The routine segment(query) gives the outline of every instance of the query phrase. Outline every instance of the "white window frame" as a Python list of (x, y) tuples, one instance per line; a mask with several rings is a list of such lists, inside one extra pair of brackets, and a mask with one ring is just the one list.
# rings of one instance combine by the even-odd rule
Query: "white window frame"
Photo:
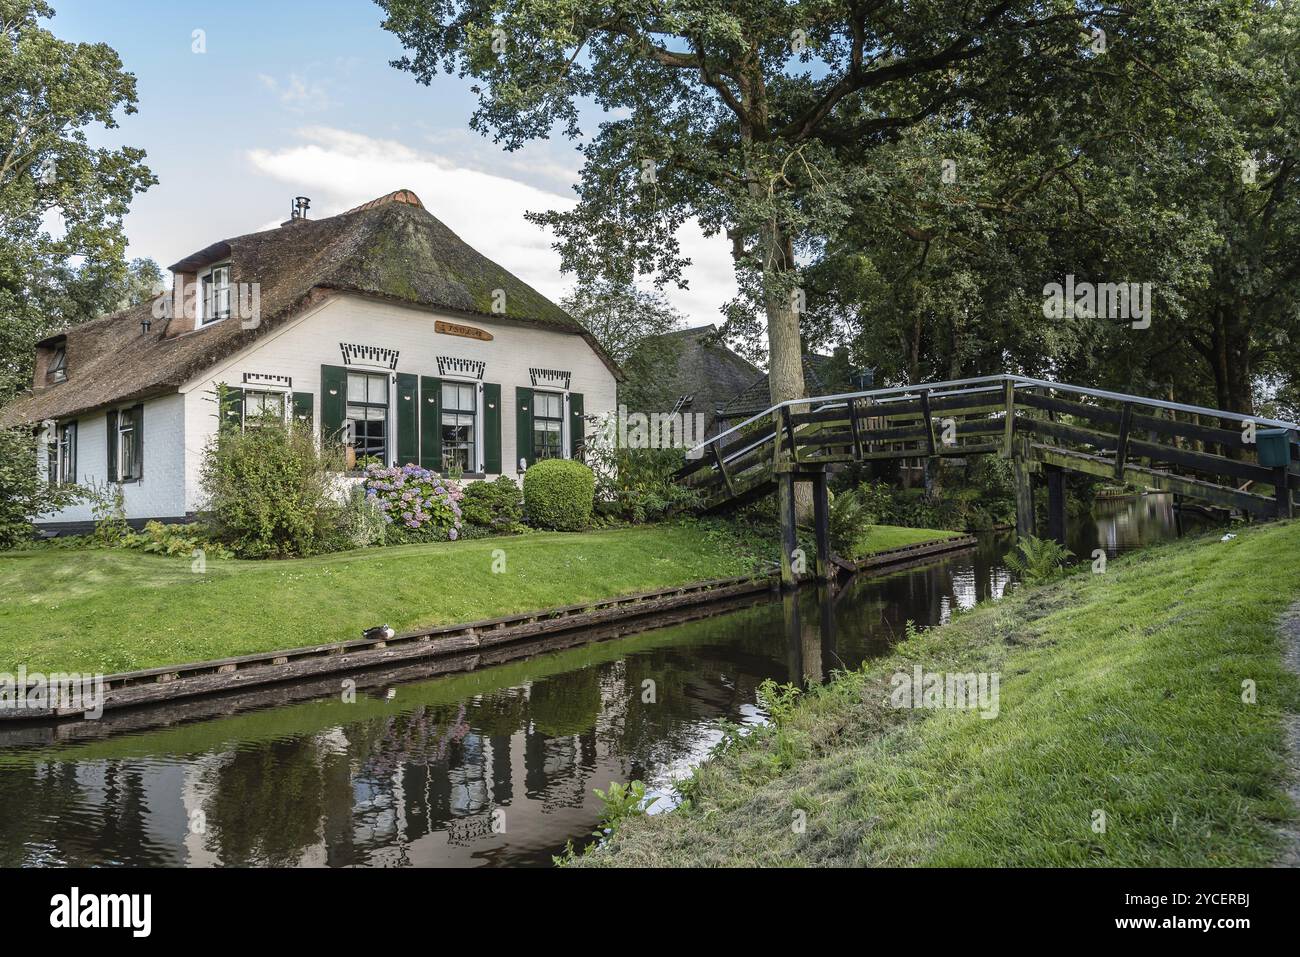
[[(532, 419), (534, 423), (537, 417), (537, 394), (557, 395), (561, 397), (560, 420), (560, 459), (568, 459), (570, 446), (569, 437), (569, 417), (570, 404), (569, 391), (565, 389), (539, 388), (534, 387), (532, 405), (533, 411)], [(544, 461), (538, 457), (534, 438), (534, 446), (533, 450), (535, 461)]]
[[(50, 363), (46, 375), (46, 382), (51, 385), (67, 381), (67, 360), (66, 343), (53, 347), (50, 358)], [(54, 360), (61, 358), (62, 362), (56, 365)]]
[[(390, 467), (397, 465), (396, 432), (396, 403), (397, 375), (386, 366), (378, 366), (363, 364), (345, 366), (347, 372), (368, 376), (388, 376), (388, 391), (385, 424), (385, 466)], [(350, 403), (348, 384), (345, 376), (344, 385), (344, 415), (345, 431), (351, 420), (346, 411)], [(355, 448), (355, 433), (353, 433), (353, 444)]]
[[(473, 385), (476, 390), (476, 407), (474, 417), (475, 468), (468, 470), (471, 474), (486, 475), (484, 442), (485, 436), (485, 416), (484, 411), (485, 393), (483, 380), (471, 377), (454, 375), (439, 376), (439, 382), (448, 382), (461, 385)], [(438, 402), (438, 422), (439, 434), (441, 437), (442, 419), (444, 409), (440, 384)]]
[[(117, 447), (116, 464), (116, 475), (111, 478), (117, 484), (128, 484), (141, 481), (143, 477), (139, 474), (124, 477), (123, 430), (123, 417), (132, 413), (136, 407), (133, 405), (117, 409), (115, 442)], [(135, 438), (136, 460), (137, 472), (143, 463), (139, 461), (139, 422), (131, 414), (132, 426), (131, 433)]]
[(240, 405), (241, 417), (241, 429), (246, 428), (248, 416), (247, 411), (247, 402), (249, 394), (268, 395), (278, 395), (282, 397), (283, 421), (287, 423), (291, 421), (293, 413), (292, 404), (292, 391), (283, 387), (261, 386), (251, 387), (243, 387)]
[[(196, 321), (196, 328), (214, 324), (230, 317), (233, 312), (233, 294), (234, 288), (230, 278), (231, 261), (216, 263), (199, 273), (197, 279), (199, 286), (195, 299)], [(215, 316), (215, 309), (209, 310), (209, 290), (212, 274), (223, 270), (225, 277), (226, 305), (224, 316)]]
[[(48, 477), (52, 472), (54, 485), (63, 485), (76, 484), (75, 466), (80, 435), (78, 420), (70, 420), (63, 422), (55, 422), (46, 431), (44, 436), (45, 462), (45, 473)], [(70, 443), (71, 460), (74, 467), (70, 475), (68, 469), (69, 464), (65, 455), (65, 439), (70, 427), (73, 437)]]

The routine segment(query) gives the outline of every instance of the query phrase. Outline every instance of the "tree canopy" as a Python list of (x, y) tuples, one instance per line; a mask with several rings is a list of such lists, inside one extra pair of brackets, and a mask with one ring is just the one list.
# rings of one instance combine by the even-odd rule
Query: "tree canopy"
[(64, 42), (42, 24), (55, 13), (43, 0), (0, 0), (0, 317), (0, 402), (29, 383), (33, 343), (56, 330), (122, 306), (158, 275), (157, 265), (140, 261), (127, 266), (122, 221), (133, 195), (157, 181), (144, 163), (144, 151), (134, 148), (92, 148), (85, 131), (93, 125), (115, 128), (118, 115), (136, 112), (135, 79), (108, 45)]

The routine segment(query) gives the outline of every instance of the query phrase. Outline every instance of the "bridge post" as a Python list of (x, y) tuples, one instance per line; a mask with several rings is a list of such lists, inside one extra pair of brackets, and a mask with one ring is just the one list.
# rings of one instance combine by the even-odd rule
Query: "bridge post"
[(1292, 493), (1289, 487), (1289, 470), (1287, 466), (1283, 465), (1274, 468), (1275, 477), (1274, 481), (1275, 489), (1276, 515), (1277, 519), (1290, 519), (1293, 515)]
[(1019, 538), (1035, 535), (1035, 520), (1033, 498), (1032, 476), (1028, 468), (1023, 442), (1014, 445), (1012, 461), (1016, 509), (1016, 531)]
[(1045, 468), (1048, 481), (1048, 533), (1050, 538), (1062, 545), (1066, 545), (1067, 518), (1066, 513), (1065, 478), (1064, 470), (1058, 466), (1047, 465)]
[(829, 508), (828, 477), (826, 469), (823, 465), (813, 475), (814, 522), (816, 541), (816, 576), (819, 581), (829, 581), (832, 575), (830, 558), (831, 554), (829, 524)]
[(779, 522), (781, 533), (781, 581), (783, 589), (797, 587), (798, 579), (794, 567), (793, 553), (797, 547), (797, 533), (795, 507), (794, 478), (793, 472), (786, 470), (777, 473)]

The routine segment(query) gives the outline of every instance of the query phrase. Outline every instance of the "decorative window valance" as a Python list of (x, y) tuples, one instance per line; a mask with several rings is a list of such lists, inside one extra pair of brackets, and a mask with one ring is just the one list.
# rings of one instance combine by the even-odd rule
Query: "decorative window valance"
[(278, 387), (292, 389), (292, 377), (287, 376), (251, 373), (243, 373), (243, 384)]
[(399, 356), (399, 350), (349, 343), (340, 343), (345, 366), (360, 365), (379, 366), (395, 370)]
[(568, 391), (572, 372), (567, 371), (536, 368), (529, 368), (533, 387), (546, 387), (559, 388)]
[(481, 360), (473, 360), (450, 356), (437, 356), (439, 371), (440, 376), (454, 375), (469, 377), (482, 380), (485, 369), (485, 362)]

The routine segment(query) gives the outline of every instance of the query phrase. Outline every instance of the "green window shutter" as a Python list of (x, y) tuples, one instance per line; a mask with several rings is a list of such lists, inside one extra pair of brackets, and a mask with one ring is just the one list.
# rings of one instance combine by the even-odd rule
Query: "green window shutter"
[(69, 441), (68, 445), (69, 457), (68, 475), (73, 483), (76, 483), (77, 471), (78, 438), (79, 428), (77, 422), (71, 422), (66, 427), (69, 433)]
[(106, 426), (107, 432), (107, 481), (112, 482), (118, 481), (118, 434), (118, 413), (115, 409), (107, 412)]
[(484, 455), (485, 473), (490, 474), (498, 474), (502, 473), (501, 426), (501, 388), (500, 384), (484, 383)]
[(140, 404), (131, 409), (135, 430), (136, 456), (136, 464), (135, 473), (131, 478), (141, 480), (144, 476), (144, 461), (145, 451), (144, 447), (145, 427), (143, 417), (144, 404)]
[(419, 388), (419, 377), (413, 374), (399, 373), (397, 377), (397, 412), (396, 416), (397, 428), (397, 465), (416, 464), (419, 460), (420, 439)]
[(584, 399), (582, 394), (570, 392), (569, 397), (570, 414), (569, 429), (569, 459), (578, 458), (582, 452), (585, 444), (585, 434)]
[(305, 426), (309, 431), (312, 425), (314, 412), (314, 394), (305, 392), (294, 392), (292, 398), (292, 414), (294, 424)]
[(347, 390), (347, 368), (327, 365), (321, 365), (321, 411), (322, 441), (329, 443), (338, 443), (345, 426)]
[(420, 380), (420, 394), (419, 398), (420, 462), (421, 466), (431, 471), (440, 472), (442, 468), (441, 453), (441, 382), (440, 378), (423, 376)]
[(224, 431), (231, 429), (239, 430), (242, 426), (243, 400), (243, 389), (224, 385), (219, 390), (220, 401), (219, 430)]
[(520, 458), (526, 460), (529, 466), (533, 464), (533, 419), (532, 406), (533, 392), (532, 388), (516, 387), (516, 447), (513, 467), (518, 471)]

